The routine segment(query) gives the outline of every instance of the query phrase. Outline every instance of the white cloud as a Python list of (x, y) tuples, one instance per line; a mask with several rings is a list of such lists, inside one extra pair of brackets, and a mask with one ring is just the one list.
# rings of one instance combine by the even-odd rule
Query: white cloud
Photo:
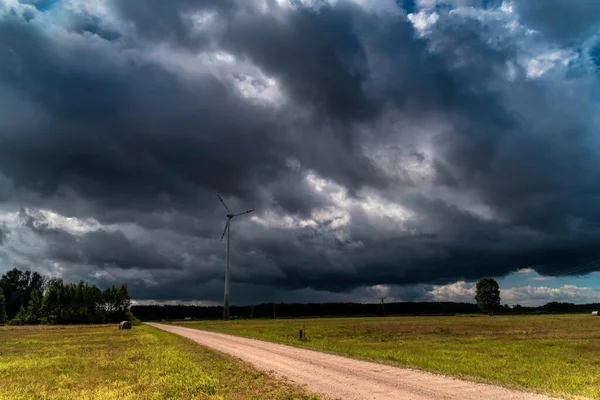
[(415, 4), (417, 7), (426, 9), (433, 8), (440, 4), (444, 2), (444, 0), (416, 0)]
[[(320, 8), (326, 3), (332, 5), (345, 1), (349, 1), (366, 10), (381, 16), (396, 16), (402, 13), (402, 10), (395, 0), (326, 0), (325, 2), (322, 0), (276, 0), (277, 5), (285, 9), (304, 8)], [(271, 3), (265, 0), (258, 8), (265, 12), (270, 11), (269, 4)]]
[(410, 21), (422, 37), (438, 20), (440, 16), (434, 12), (429, 13), (422, 10), (417, 13), (411, 13), (407, 16)]
[(276, 108), (280, 107), (286, 103), (286, 97), (279, 82), (275, 77), (269, 76), (248, 60), (237, 57), (233, 54), (223, 50), (202, 52), (197, 54), (184, 50), (172, 48), (166, 45), (154, 47), (154, 50), (146, 56), (149, 61), (159, 64), (168, 70), (177, 74), (181, 79), (195, 81), (211, 75), (236, 90), (244, 98), (255, 103)]
[(533, 286), (529, 285), (527, 286), (510, 288), (508, 289), (501, 289), (501, 294), (502, 302), (512, 305), (517, 304), (535, 306), (542, 305), (552, 301), (576, 303), (583, 303), (600, 302), (600, 290), (590, 287), (581, 287), (573, 285), (564, 285), (556, 288), (543, 286)]
[(515, 273), (522, 274), (531, 274), (536, 272), (531, 268), (524, 268), (519, 270)]
[[(431, 117), (426, 120), (416, 120), (407, 112), (390, 111), (384, 115), (376, 129), (360, 131), (365, 139), (364, 149), (365, 153), (371, 162), (392, 179), (402, 181), (410, 181), (415, 185), (403, 191), (404, 194), (418, 192), (418, 194), (429, 199), (436, 199), (486, 221), (494, 220), (500, 222), (504, 222), (501, 216), (483, 201), (475, 191), (464, 188), (456, 189), (448, 186), (440, 185), (436, 182), (438, 165), (442, 164), (451, 172), (452, 166), (439, 157), (439, 143), (441, 139), (451, 136), (454, 128), (450, 123), (442, 118)], [(395, 133), (387, 137), (378, 134), (380, 129)], [(408, 210), (404, 210), (407, 219), (415, 216)], [(415, 106), (414, 112), (419, 112)]]
[(378, 15), (383, 16), (396, 16), (402, 14), (402, 9), (400, 8), (395, 0), (351, 0), (356, 4)]
[(434, 301), (441, 301), (464, 302), (473, 303), (475, 294), (475, 283), (462, 281), (459, 281), (452, 284), (440, 286), (435, 286), (430, 292), (432, 295)]
[(15, 227), (19, 225), (20, 224), (19, 219), (19, 213), (17, 212), (7, 212), (1, 213), (0, 211), (0, 223), (4, 223), (8, 227)]
[(93, 15), (103, 19), (103, 20), (110, 19), (114, 19), (114, 14), (111, 9), (110, 0), (69, 0), (61, 2), (61, 6), (67, 9), (74, 11), (78, 13), (83, 13)]
[(289, 229), (311, 227), (323, 231), (334, 232), (338, 239), (344, 242), (351, 242), (348, 228), (351, 224), (353, 212), (359, 211), (367, 217), (366, 223), (383, 229), (388, 228), (405, 230), (405, 223), (414, 218), (414, 213), (409, 209), (401, 204), (389, 201), (372, 191), (365, 189), (360, 191), (359, 196), (349, 197), (346, 188), (328, 179), (323, 178), (310, 171), (305, 177), (307, 184), (316, 194), (324, 196), (330, 203), (330, 205), (312, 210), (309, 218), (297, 218), (293, 216), (273, 211), (267, 211), (258, 215), (252, 216), (251, 220), (266, 227), (275, 228), (285, 228)]
[(318, 225), (317, 221), (312, 219), (302, 219), (294, 218), (289, 215), (281, 215), (271, 210), (267, 210), (258, 215), (254, 215), (249, 219), (267, 228), (281, 228), (285, 229), (302, 228), (309, 226), (314, 227)]
[(378, 299), (386, 297), (389, 297), (390, 287), (386, 285), (376, 285), (374, 286), (369, 288), (370, 293), (371, 292), (375, 294)]
[(286, 101), (282, 89), (279, 83), (276, 79), (267, 77), (261, 74), (259, 75), (249, 75), (241, 74), (234, 77), (236, 86), (242, 95), (249, 100), (253, 100), (259, 103), (267, 105), (281, 106)]
[[(559, 287), (535, 286), (530, 285), (510, 288), (500, 288), (501, 300), (501, 304), (508, 304), (512, 306), (518, 304), (526, 306), (540, 306), (553, 301), (574, 303), (579, 304), (596, 302), (600, 302), (600, 289), (591, 287), (586, 287), (566, 284)], [(430, 292), (434, 301), (441, 301), (464, 302), (475, 303), (474, 299), (476, 291), (476, 286), (475, 282), (459, 281), (451, 284), (440, 286), (435, 286)]]
[(200, 31), (205, 31), (211, 29), (209, 28), (214, 28), (215, 22), (216, 24), (219, 15), (215, 12), (211, 12), (203, 11), (199, 12), (193, 13), (188, 17), (192, 24), (195, 30)]
[(559, 50), (543, 53), (530, 59), (529, 60), (526, 65), (527, 76), (530, 78), (539, 78), (555, 67), (567, 67), (569, 63), (577, 57), (576, 53), (571, 51)]
[(51, 211), (42, 209), (37, 211), (48, 224), (49, 229), (50, 228), (65, 230), (71, 233), (83, 233), (97, 230), (102, 227), (98, 221), (92, 218), (80, 219), (73, 217), (66, 217)]

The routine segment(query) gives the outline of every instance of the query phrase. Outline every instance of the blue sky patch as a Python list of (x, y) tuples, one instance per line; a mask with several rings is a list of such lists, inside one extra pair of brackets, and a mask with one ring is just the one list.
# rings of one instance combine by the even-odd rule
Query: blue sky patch
[(21, 2), (25, 4), (30, 4), (40, 11), (44, 12), (50, 10), (55, 4), (60, 2), (62, 0), (22, 0)]

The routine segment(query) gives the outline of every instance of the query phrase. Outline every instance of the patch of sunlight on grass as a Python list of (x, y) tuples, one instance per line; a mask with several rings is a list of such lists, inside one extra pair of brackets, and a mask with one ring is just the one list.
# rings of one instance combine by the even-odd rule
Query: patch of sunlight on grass
[(313, 399), (301, 389), (254, 370), (251, 366), (230, 357), (216, 353), (189, 340), (146, 326), (140, 326), (128, 331), (119, 331), (116, 326), (74, 326), (62, 329), (50, 329), (46, 327), (19, 329), (0, 329), (0, 398), (14, 400), (29, 399), (92, 399), (96, 400), (163, 399), (289, 399)]

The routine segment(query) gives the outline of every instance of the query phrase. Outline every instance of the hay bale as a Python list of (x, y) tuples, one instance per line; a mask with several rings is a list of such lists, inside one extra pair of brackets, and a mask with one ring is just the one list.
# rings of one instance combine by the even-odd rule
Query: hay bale
[(122, 321), (121, 323), (120, 321), (119, 328), (120, 330), (125, 329), (132, 329), (132, 323), (129, 321)]
[(600, 315), (599, 311), (593, 311), (592, 314), (594, 316), (599, 316)]

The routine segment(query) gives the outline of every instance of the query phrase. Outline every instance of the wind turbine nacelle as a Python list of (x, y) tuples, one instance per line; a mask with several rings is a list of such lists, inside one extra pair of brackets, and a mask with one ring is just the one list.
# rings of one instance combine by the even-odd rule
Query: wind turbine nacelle
[(234, 215), (230, 213), (226, 214), (227, 218), (231, 219), (232, 217), (233, 219)]

